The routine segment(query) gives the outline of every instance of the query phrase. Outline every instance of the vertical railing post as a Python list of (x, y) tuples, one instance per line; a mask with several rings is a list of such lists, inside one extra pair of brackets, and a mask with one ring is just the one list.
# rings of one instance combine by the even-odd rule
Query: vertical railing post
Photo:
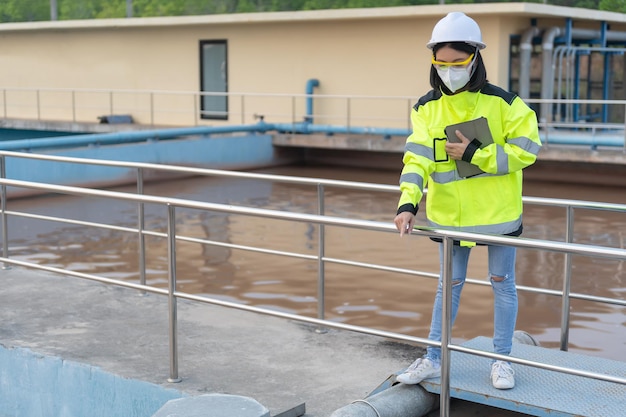
[(441, 416), (448, 416), (450, 405), (450, 370), (451, 354), (449, 346), (451, 340), (452, 302), (452, 261), (453, 239), (446, 236), (443, 240), (442, 296), (441, 345), (441, 367), (440, 406)]
[(5, 120), (7, 117), (8, 112), (7, 108), (7, 104), (6, 89), (3, 89), (3, 98), (4, 116)]
[[(324, 260), (325, 252), (325, 225), (320, 222), (318, 229), (319, 229), (318, 242), (318, 318), (323, 320), (325, 316), (325, 264)], [(324, 215), (325, 208), (324, 195), (324, 188), (323, 184), (318, 184), (318, 215)], [(321, 329), (317, 330), (321, 332)]]
[(72, 90), (71, 94), (72, 104), (72, 120), (75, 124), (76, 120), (76, 105), (75, 94), (75, 90)]
[(624, 140), (623, 149), (623, 153), (626, 153), (626, 107), (625, 105), (624, 123)]
[[(145, 224), (145, 208), (143, 202), (138, 202), (138, 249), (139, 263), (140, 285), (146, 285), (146, 270), (145, 247), (145, 236), (144, 232)], [(140, 166), (137, 170), (137, 194), (142, 195), (144, 194), (143, 170)], [(142, 290), (142, 295), (146, 295), (146, 292)]]
[[(296, 98), (297, 97), (293, 96), (291, 98), (291, 108), (292, 106), (291, 116), (292, 134), (293, 134), (295, 130), (296, 118)], [(312, 117), (313, 117), (313, 115), (309, 115)], [(307, 118), (306, 118), (307, 120), (309, 119)]]
[(109, 91), (109, 114), (113, 115), (114, 114), (113, 107), (113, 91)]
[(245, 96), (243, 95), (241, 95), (241, 120), (242, 124), (244, 124), (246, 123), (245, 114)]
[(150, 94), (150, 125), (153, 126), (154, 126), (154, 94), (152, 91)]
[(172, 204), (167, 204), (168, 212), (167, 234), (168, 240), (167, 244), (168, 254), (168, 269), (169, 273), (168, 298), (169, 322), (170, 371), (170, 376), (167, 382), (175, 383), (182, 382), (178, 375), (177, 329), (177, 301), (174, 294), (176, 290), (176, 237), (175, 208)]
[[(568, 252), (565, 254), (564, 269), (564, 275), (562, 301), (561, 318), (561, 324), (560, 349), (567, 352), (569, 341), (570, 313), (570, 294), (571, 282), (572, 260), (572, 254)], [(566, 210), (566, 225), (565, 240), (568, 244), (573, 242), (574, 212), (574, 208), (571, 206), (567, 206)]]
[(37, 119), (38, 121), (41, 120), (41, 113), (40, 94), (40, 90), (36, 90), (36, 94), (37, 112)]
[[(8, 250), (8, 231), (6, 209), (7, 192), (6, 191), (7, 187), (4, 183), (0, 188), (0, 196), (1, 200), (0, 205), (1, 214), (2, 232), (2, 237), (3, 257), (7, 259), (9, 255)], [(6, 180), (6, 159), (4, 155), (0, 155), (0, 177)], [(10, 266), (4, 263), (2, 269), (10, 269)]]
[(347, 115), (346, 126), (348, 131), (350, 130), (351, 122), (351, 104), (350, 97), (348, 97), (347, 100), (347, 107), (346, 112), (347, 110)]

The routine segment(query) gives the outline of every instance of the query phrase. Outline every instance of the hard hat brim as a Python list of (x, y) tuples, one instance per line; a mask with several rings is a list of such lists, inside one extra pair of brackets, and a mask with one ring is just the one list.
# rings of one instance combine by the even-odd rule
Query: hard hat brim
[(486, 44), (482, 42), (477, 41), (457, 40), (447, 40), (445, 41), (437, 41), (439, 42), (432, 41), (428, 42), (426, 46), (427, 46), (428, 49), (433, 49), (435, 45), (439, 44), (440, 43), (446, 43), (459, 42), (466, 43), (473, 46), (477, 47), (480, 50), (486, 48)]

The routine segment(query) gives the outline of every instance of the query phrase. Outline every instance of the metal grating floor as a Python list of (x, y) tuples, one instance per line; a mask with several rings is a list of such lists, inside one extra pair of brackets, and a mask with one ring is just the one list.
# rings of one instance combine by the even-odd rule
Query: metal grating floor
[[(514, 364), (516, 384), (515, 388), (508, 390), (498, 390), (493, 388), (489, 379), (491, 359), (458, 352), (452, 352), (450, 393), (452, 397), (536, 416), (545, 416), (626, 417), (626, 385), (608, 382), (545, 370), (529, 366)], [(534, 346), (515, 343), (513, 347), (512, 356), (543, 363), (620, 377), (626, 377), (626, 362), (622, 362)], [(492, 339), (485, 337), (478, 337), (461, 345), (471, 348), (488, 352), (493, 352)], [(440, 394), (440, 379), (430, 379), (420, 383), (427, 391)]]

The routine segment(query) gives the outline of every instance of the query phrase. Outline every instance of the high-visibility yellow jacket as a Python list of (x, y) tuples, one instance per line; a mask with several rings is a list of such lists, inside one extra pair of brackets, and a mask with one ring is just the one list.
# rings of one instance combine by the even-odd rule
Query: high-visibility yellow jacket
[[(407, 138), (403, 160), (404, 165), (400, 180), (401, 195), (398, 206), (398, 213), (406, 211), (416, 213), (425, 187), (429, 187), (426, 202), (426, 213), (430, 227), (467, 232), (518, 235), (522, 232), (522, 169), (534, 163), (541, 145), (536, 115), (517, 95), (487, 83), (479, 92), (466, 91), (453, 95), (446, 95), (434, 89), (420, 99), (411, 110), (412, 134)], [(486, 173), (462, 179), (456, 169), (456, 162), (445, 153), (445, 126), (475, 119), (486, 116), (494, 142), (480, 149), (474, 141), (462, 158), (477, 166)]]

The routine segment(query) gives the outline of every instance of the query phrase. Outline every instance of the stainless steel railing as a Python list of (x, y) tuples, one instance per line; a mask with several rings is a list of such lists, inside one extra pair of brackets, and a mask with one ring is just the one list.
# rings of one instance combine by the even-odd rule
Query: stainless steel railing
[[(193, 126), (208, 123), (220, 125), (225, 124), (253, 124), (262, 116), (268, 123), (295, 123), (313, 119), (316, 124), (398, 129), (411, 129), (410, 110), (418, 97), (408, 96), (386, 96), (307, 94), (284, 94), (233, 92), (229, 93), (211, 93), (191, 91), (42, 88), (6, 88), (0, 88), (0, 116), (6, 119), (12, 118), (41, 121), (58, 121), (74, 123), (97, 123), (100, 116), (115, 114), (130, 114), (138, 125), (151, 126)], [(594, 137), (603, 132), (620, 136), (626, 141), (626, 100), (566, 99), (529, 99), (524, 100), (531, 106), (575, 107), (579, 109), (578, 120), (556, 114), (552, 119), (540, 121), (540, 129), (546, 132), (545, 137), (550, 138), (549, 133), (556, 129), (581, 130)], [(228, 96), (229, 107), (226, 111), (227, 120), (204, 119), (198, 104), (204, 96)], [(598, 108), (603, 108), (610, 116), (609, 123), (595, 122), (592, 116)], [(315, 101), (314, 114), (306, 114), (309, 110), (307, 103)]]
[[(0, 117), (42, 121), (59, 121), (77, 123), (97, 123), (100, 116), (114, 114), (130, 114), (136, 123), (148, 126), (191, 126), (205, 123), (218, 124), (247, 124), (256, 122), (259, 117), (264, 117), (266, 121), (274, 123), (294, 123), (303, 121), (307, 116), (312, 117), (320, 124), (336, 124), (348, 126), (362, 126), (366, 125), (386, 127), (409, 128), (408, 110), (414, 104), (415, 98), (396, 96), (367, 96), (260, 93), (212, 93), (188, 91), (40, 88), (6, 88), (0, 88)], [(226, 112), (227, 120), (204, 119), (199, 104), (202, 98), (208, 96), (228, 96), (229, 107)], [(307, 115), (307, 102), (315, 98), (318, 109), (313, 115)]]
[[(0, 177), (3, 256), (0, 260), (6, 266), (13, 265), (42, 270), (168, 296), (170, 360), (170, 373), (168, 381), (178, 382), (177, 303), (178, 298), (222, 306), (314, 324), (321, 327), (354, 331), (399, 340), (441, 347), (442, 357), (441, 409), (445, 416), (449, 406), (449, 364), (451, 352), (458, 351), (591, 378), (622, 384), (626, 384), (626, 379), (571, 368), (561, 367), (474, 350), (451, 343), (450, 327), (444, 328), (441, 342), (359, 326), (337, 323), (324, 319), (324, 267), (326, 263), (340, 263), (359, 267), (402, 272), (433, 277), (426, 273), (330, 258), (325, 255), (324, 226), (355, 228), (383, 233), (395, 233), (395, 227), (391, 223), (341, 218), (324, 215), (324, 187), (328, 186), (397, 193), (397, 187), (360, 183), (191, 168), (72, 158), (5, 152), (0, 152)], [(178, 235), (176, 228), (176, 211), (182, 208), (317, 224), (320, 231), (319, 250), (317, 256), (283, 251), (270, 251), (274, 254), (318, 261), (318, 318), (284, 313), (177, 291), (176, 247), (179, 242), (189, 241), (209, 245), (218, 245), (222, 243)], [(9, 234), (7, 216), (42, 219), (116, 230), (136, 234), (140, 240), (145, 236), (158, 236), (167, 239), (168, 259), (168, 290), (145, 285), (145, 270), (141, 281), (137, 284), (69, 270), (41, 265), (10, 258), (8, 251)], [(318, 190), (318, 214), (306, 214), (195, 201), (176, 198), (142, 195), (143, 173), (146, 169), (201, 175), (218, 175), (229, 177), (250, 178), (316, 186)], [(120, 200), (137, 204), (140, 219), (137, 228), (120, 227), (94, 222), (77, 221), (64, 218), (31, 214), (9, 210), (6, 195), (7, 187), (27, 188), (49, 193)], [(137, 169), (137, 194), (32, 182), (5, 178), (6, 158), (26, 158), (52, 160), (61, 163), (94, 164)], [(441, 237), (444, 243), (444, 319), (450, 324), (451, 289), (450, 263), (453, 240), (465, 240), (488, 244), (509, 245), (517, 247), (566, 254), (566, 268), (572, 254), (626, 261), (626, 249), (571, 243), (571, 237), (564, 242), (485, 235), (418, 228), (416, 236)], [(574, 220), (570, 212), (578, 208), (626, 212), (626, 206), (569, 200), (526, 198), (524, 203), (563, 207), (567, 210), (568, 236), (571, 236)], [(569, 292), (570, 274), (566, 271), (563, 290), (558, 292), (534, 288), (529, 290), (563, 297), (562, 315), (569, 315), (568, 298), (579, 298), (597, 302), (626, 306), (626, 300), (599, 298)], [(143, 204), (155, 204), (167, 208), (167, 232), (158, 232), (143, 230)], [(269, 253), (267, 249), (228, 244), (239, 249)], [(569, 319), (562, 319), (562, 333), (566, 336), (569, 329)], [(562, 339), (562, 348), (567, 348), (567, 338)], [(140, 257), (144, 256), (144, 248), (140, 245)], [(139, 264), (145, 269), (145, 260)], [(478, 283), (475, 279), (467, 282)]]
[[(135, 172), (137, 194), (143, 194), (145, 171), (198, 176), (216, 176), (224, 178), (252, 179), (279, 183), (314, 186), (317, 191), (317, 214), (325, 215), (325, 192), (328, 187), (375, 192), (399, 193), (397, 186), (347, 181), (253, 173), (156, 164), (69, 157), (6, 151), (0, 151), (0, 177), (6, 178), (5, 166), (7, 158), (25, 159), (74, 164), (104, 166), (129, 169)], [(184, 241), (233, 248), (262, 253), (279, 255), (319, 261), (320, 295), (323, 295), (324, 279), (324, 263), (329, 262), (390, 272), (399, 272), (437, 279), (438, 274), (359, 262), (331, 258), (324, 256), (325, 247), (324, 240), (324, 225), (320, 224), (320, 247), (317, 256), (270, 250), (187, 237), (179, 237)], [(574, 211), (584, 209), (620, 212), (626, 213), (626, 205), (575, 200), (528, 197), (523, 197), (524, 204), (563, 208), (565, 212), (566, 242), (573, 242)], [(145, 248), (143, 242), (145, 236), (166, 236), (160, 233), (145, 230), (143, 210), (144, 206), (140, 203), (138, 207), (138, 221), (140, 280), (140, 284), (145, 284)], [(567, 301), (571, 298), (626, 306), (626, 302), (600, 297), (567, 292)], [(24, 217), (46, 219), (90, 226), (94, 224), (66, 219), (61, 219), (22, 213), (10, 213)], [(554, 295), (562, 295), (555, 291), (519, 286), (522, 291), (535, 292)], [(571, 277), (571, 259), (567, 259), (565, 267), (565, 281), (569, 281)], [(320, 296), (319, 318), (324, 319), (324, 297)], [(2, 190), (2, 214), (6, 209), (6, 185)], [(469, 278), (467, 282), (478, 285), (490, 285), (482, 280)], [(116, 226), (105, 227), (128, 232), (134, 230)], [(3, 226), (3, 241), (7, 241), (7, 228)], [(567, 346), (567, 340), (561, 339), (561, 346), (565, 350)], [(569, 326), (565, 326), (561, 332), (565, 335)], [(3, 225), (7, 217), (2, 215)], [(564, 311), (570, 310), (564, 306)], [(3, 256), (8, 257), (6, 251)], [(3, 245), (4, 251), (7, 245)]]

